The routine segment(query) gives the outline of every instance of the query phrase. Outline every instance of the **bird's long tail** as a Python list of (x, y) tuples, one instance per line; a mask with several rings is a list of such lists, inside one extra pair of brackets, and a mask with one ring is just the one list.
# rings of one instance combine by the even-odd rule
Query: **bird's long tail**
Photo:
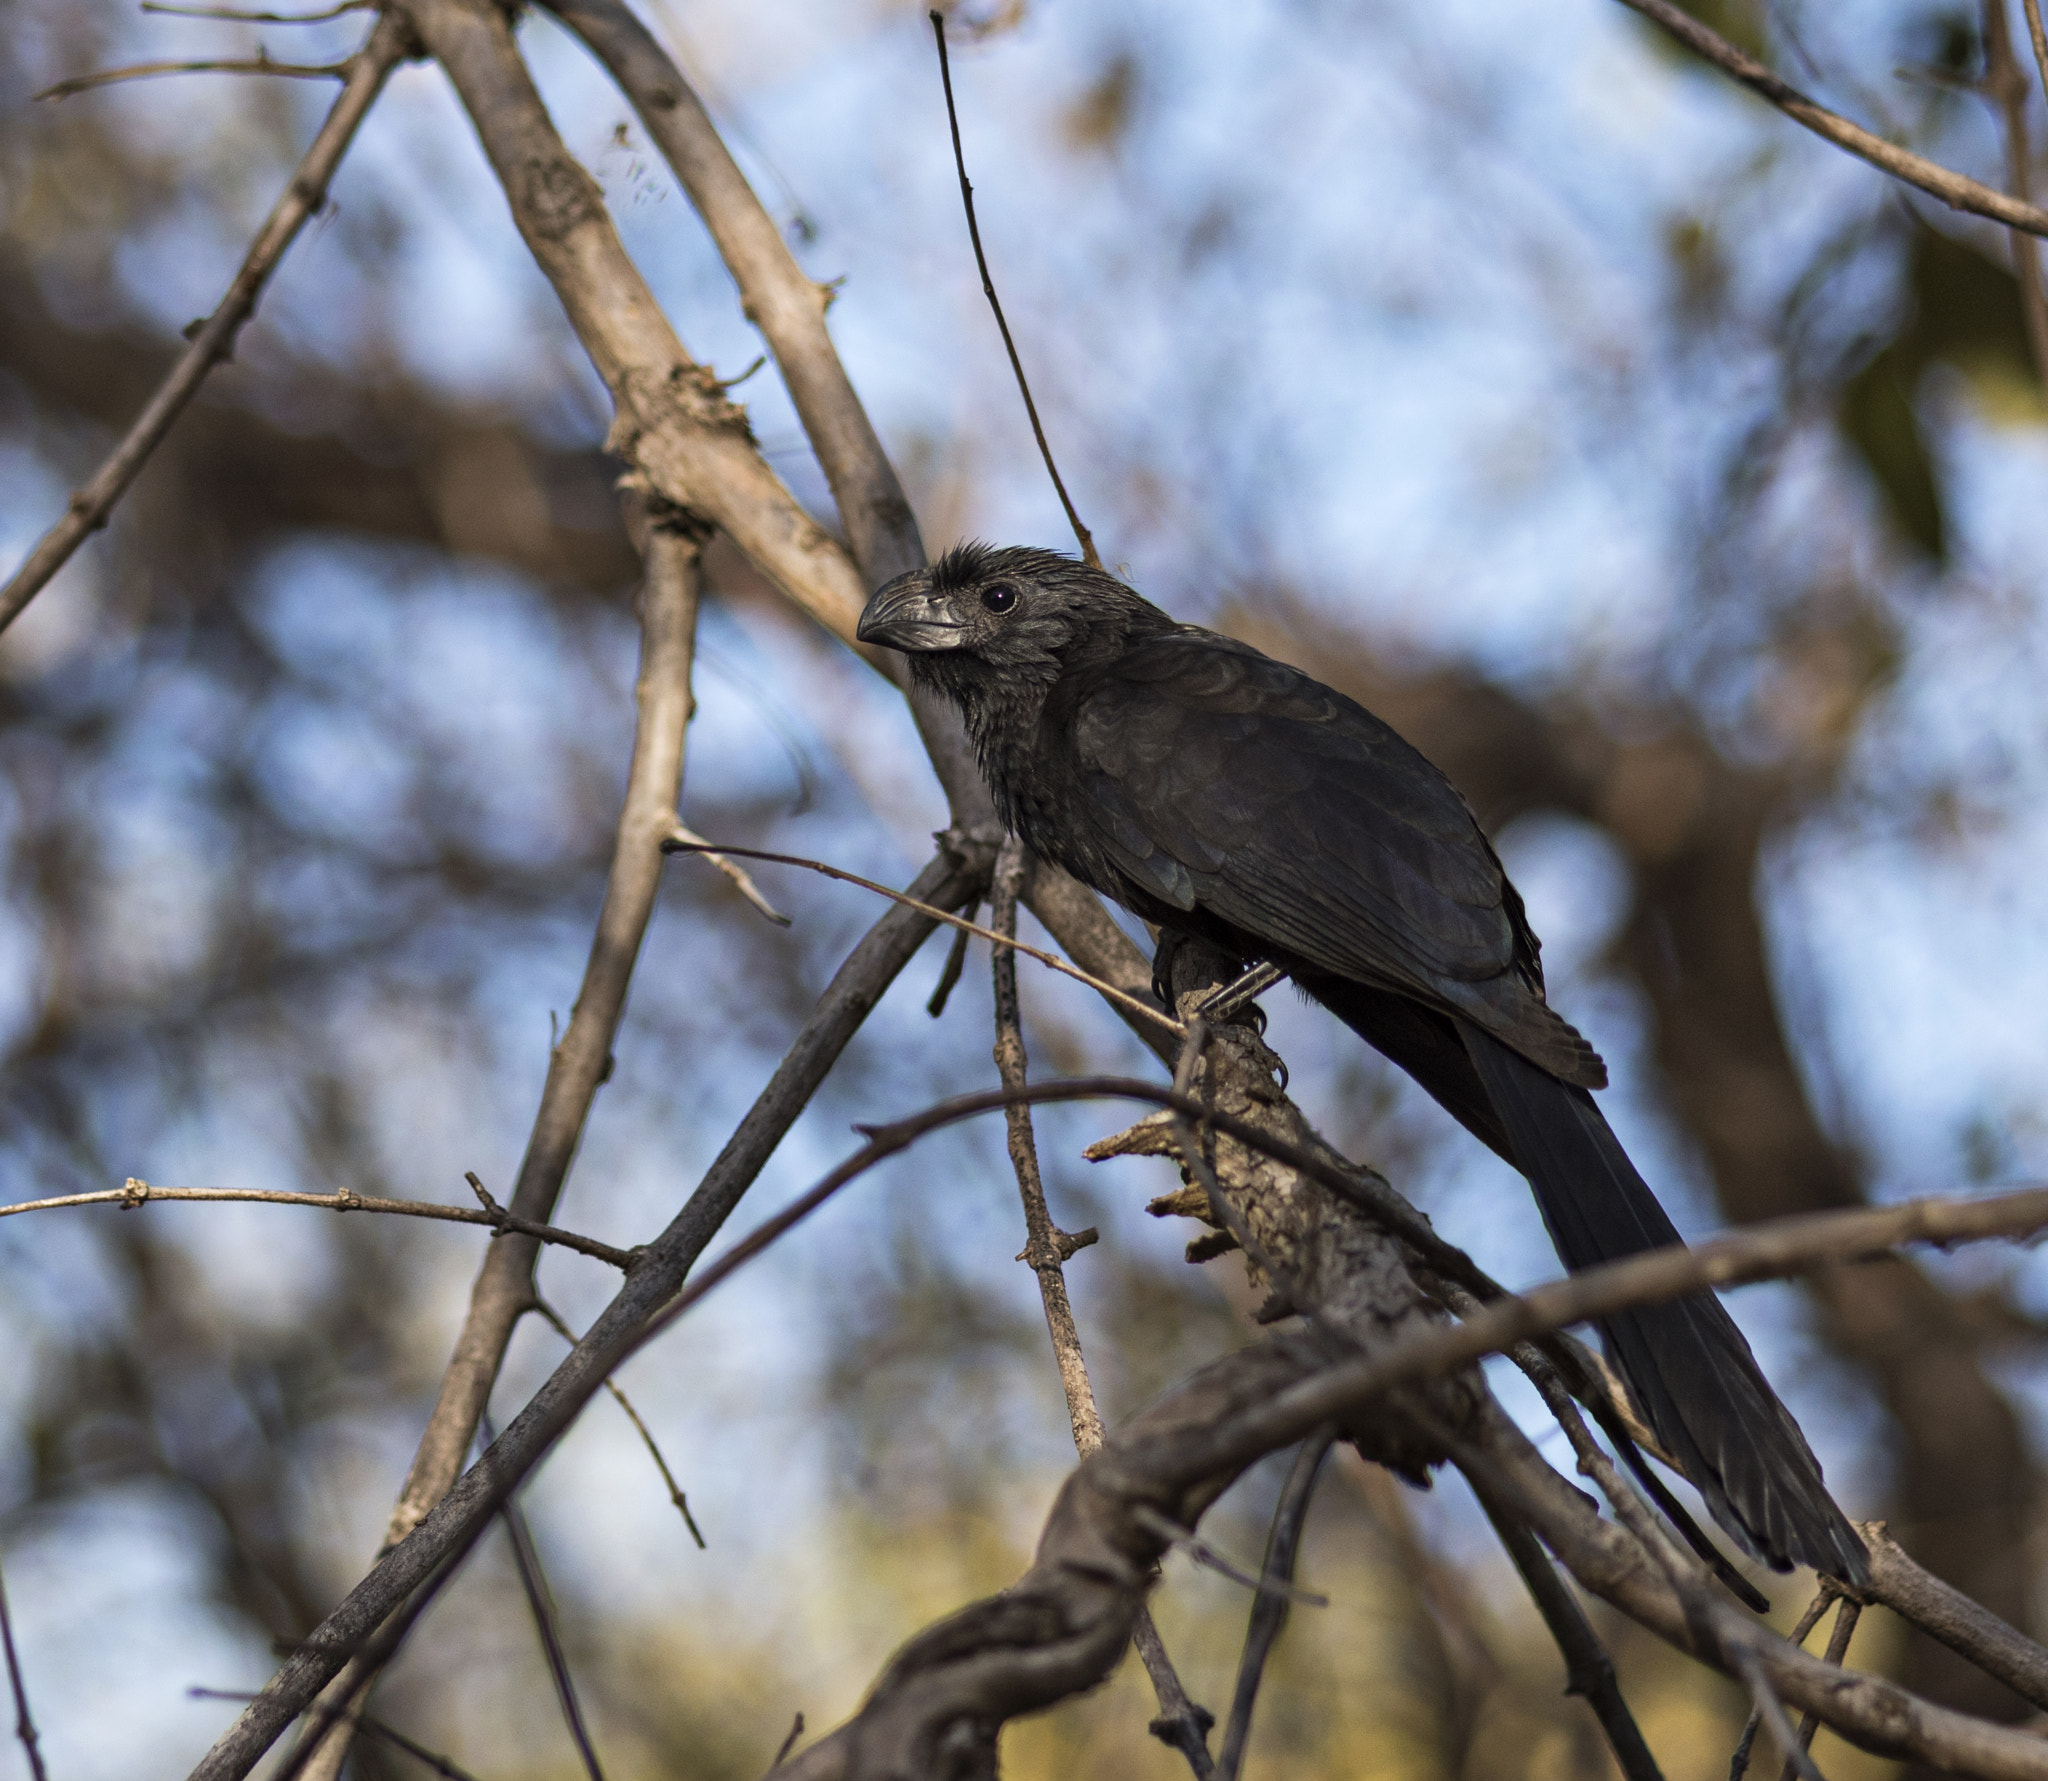
[[(1700, 1489), (1714, 1519), (1748, 1551), (1782, 1571), (1797, 1563), (1858, 1584), (1867, 1578), (1867, 1553), (1823, 1484), (1821, 1470), (1797, 1426), (1764, 1379), (1742, 1334), (1714, 1294), (1704, 1292), (1615, 1314), (1601, 1322), (1609, 1354), (1650, 1426)], [(1462, 1019), (1458, 1022), (1465, 1045), (1566, 1266), (1576, 1270), (1682, 1241), (1586, 1090), (1563, 1083)]]

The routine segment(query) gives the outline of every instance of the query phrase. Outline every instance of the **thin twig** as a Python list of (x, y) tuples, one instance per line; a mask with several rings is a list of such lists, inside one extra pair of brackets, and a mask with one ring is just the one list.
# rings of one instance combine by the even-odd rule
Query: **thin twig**
[[(420, 1743), (374, 1716), (359, 1713), (354, 1720), (355, 1729), (373, 1738), (389, 1743), (448, 1781), (478, 1781), (477, 1777), (444, 1755)], [(249, 1702), (257, 1697), (248, 1691), (232, 1691), (193, 1686), (186, 1689), (187, 1698)]]
[(1088, 528), (1083, 524), (1060, 477), (988, 267), (978, 228), (971, 184), (967, 173), (951, 79), (944, 14), (934, 9), (928, 14), (935, 34), (954, 157), (973, 250), (985, 294), (996, 319), (1044, 463), (1087, 564), (1100, 571), (1102, 564)]
[(67, 78), (31, 95), (37, 101), (58, 101), (82, 92), (129, 81), (181, 74), (214, 72), (294, 78), (348, 79), (354, 60), (323, 64), (299, 64), (275, 61), (261, 52), (252, 58), (173, 60), (147, 62)]
[(1253, 1592), (1257, 1596), (1274, 1596), (1291, 1603), (1318, 1608), (1329, 1608), (1330, 1598), (1319, 1592), (1301, 1589), (1284, 1580), (1252, 1572), (1228, 1559), (1194, 1532), (1149, 1506), (1141, 1503), (1132, 1511), (1138, 1524), (1155, 1537), (1186, 1553), (1193, 1562)]
[[(563, 1716), (589, 1781), (605, 1781), (602, 1768), (592, 1743), (559, 1632), (558, 1617), (534, 1540), (516, 1492), (507, 1496), (499, 1511)], [(481, 1434), (487, 1446), (497, 1438), (487, 1415), (481, 1421)]]
[(748, 873), (734, 861), (694, 831), (677, 820), (668, 839), (678, 844), (676, 851), (688, 851), (703, 856), (732, 882), (746, 901), (768, 920), (784, 928), (792, 926), (791, 918), (778, 910), (768, 901)]
[(1559, 1648), (1566, 1665), (1566, 1693), (1581, 1696), (1595, 1716), (1627, 1781), (1662, 1781), (1660, 1769), (1621, 1690), (1612, 1659), (1578, 1601), (1527, 1524), (1484, 1489), (1475, 1492)]
[[(1824, 1578), (1815, 1596), (1787, 1636), (1791, 1645), (1800, 1647), (1840, 1591)], [(1745, 1723), (1731, 1759), (1729, 1781), (1743, 1781), (1748, 1769), (1755, 1738), (1761, 1726), (1761, 1712), (1753, 1708)]]
[(2037, 67), (2042, 83), (2044, 95), (2048, 95), (2048, 31), (2044, 31), (2043, 18), (2039, 0), (2021, 0)]
[[(605, 1387), (639, 1434), (690, 1534), (699, 1551), (708, 1549), (706, 1540), (694, 1518), (685, 1494), (665, 1459), (651, 1430), (614, 1378), (606, 1377)], [(536, 1295), (535, 1309), (573, 1349), (579, 1339), (574, 1330), (548, 1302)]]
[[(1289, 1595), (1262, 1589), (1252, 1606), (1229, 1714), (1217, 1761), (1217, 1781), (1237, 1781), (1246, 1753), (1255, 1706), (1268, 1658), (1288, 1618)], [(1310, 1436), (1297, 1451), (1273, 1515), (1261, 1571), (1262, 1581), (1291, 1585), (1309, 1508), (1320, 1472), (1334, 1439), (1334, 1431), (1324, 1430)]]
[[(1986, 59), (1982, 87), (1985, 96), (2000, 117), (2009, 191), (2023, 203), (2031, 200), (2031, 158), (2026, 121), (2030, 86), (2013, 49), (2005, 0), (1982, 0), (1982, 23)], [(2020, 294), (2025, 328), (2037, 377), (2048, 393), (2048, 302), (2038, 244), (2029, 234), (2013, 229), (2008, 238)]]
[(251, 315), (272, 272), (309, 217), (325, 205), (327, 189), (360, 124), (393, 68), (410, 52), (411, 32), (402, 17), (386, 12), (348, 65), (344, 88), (250, 248), (221, 303), (203, 323), (139, 417), (92, 478), (72, 496), (65, 516), (41, 539), (0, 593), (0, 630), (4, 630), (90, 534), (105, 525), (109, 514), (214, 366), (231, 356), (236, 335)]
[[(933, 1020), (941, 1017), (964, 971), (969, 933), (964, 927), (955, 930), (940, 976), (926, 1005), (926, 1012)], [(969, 909), (967, 918), (971, 921), (977, 910)]]
[(2048, 235), (2048, 212), (1902, 149), (1813, 101), (1736, 47), (1667, 0), (1621, 0), (1624, 4), (1656, 22), (1689, 48), (1813, 132), (1889, 174), (1922, 189), (1953, 208), (1969, 211), (2038, 236)]
[(4, 1654), (16, 1715), (16, 1735), (23, 1747), (33, 1781), (48, 1781), (20, 1664), (4, 1579), (0, 1577), (0, 1643), (4, 1643)]
[[(1854, 1597), (1844, 1594), (1841, 1598), (1826, 1654), (1826, 1661), (1841, 1668), (1845, 1663), (1848, 1649), (1863, 1607)], [(1820, 1722), (1818, 1715), (1808, 1711), (1803, 1717), (1798, 1732), (1798, 1745), (1801, 1752), (1809, 1752)], [(1794, 1781), (1800, 1770), (1798, 1765), (1788, 1757), (1781, 1774), (1781, 1781)]]
[(1732, 1654), (1738, 1671), (1753, 1700), (1754, 1710), (1784, 1757), (1787, 1771), (1805, 1781), (1825, 1781), (1810, 1755), (1800, 1744), (1791, 1720), (1757, 1653), (1747, 1645), (1737, 1645)]
[(1013, 949), (1088, 986), (1113, 1003), (1177, 1037), (1185, 1035), (1183, 1025), (1148, 1002), (1082, 970), (1054, 954), (911, 897), (888, 886), (815, 859), (718, 843), (673, 839), (664, 843), (664, 852), (708, 852), (713, 849), (742, 858), (796, 866), (885, 896), (966, 934), (987, 940), (997, 947)]
[[(1007, 1141), (1025, 1217), (1027, 1242), (1018, 1259), (1031, 1266), (1036, 1276), (1077, 1453), (1084, 1458), (1101, 1447), (1105, 1428), (1092, 1390), (1064, 1276), (1064, 1262), (1098, 1237), (1094, 1228), (1070, 1235), (1056, 1226), (1046, 1201), (1028, 1101), (1012, 1098), (1005, 1107)], [(1025, 1089), (1027, 1072), (1015, 962), (1018, 901), (1025, 873), (1025, 853), (1014, 835), (999, 850), (990, 885), (990, 925), (995, 938), (1012, 942), (991, 947), (995, 1032), (994, 1057), (1004, 1089), (1012, 1093)], [(1206, 1739), (1214, 1717), (1190, 1701), (1147, 1609), (1133, 1635), (1154, 1687), (1159, 1713), (1150, 1726), (1155, 1737), (1181, 1751), (1199, 1781), (1206, 1781), (1212, 1770)]]
[(559, 1227), (517, 1218), (500, 1206), (495, 1211), (437, 1203), (369, 1197), (345, 1189), (329, 1194), (205, 1187), (159, 1186), (131, 1176), (123, 1188), (0, 1205), (0, 1218), (26, 1213), (94, 1205), (115, 1205), (126, 1211), (160, 1201), (256, 1203), (314, 1207), (342, 1213), (364, 1212), (485, 1226), (530, 1237), (539, 1242), (566, 1247), (624, 1270), (634, 1265), (635, 1253)]
[(372, 10), (379, 0), (342, 0), (324, 10), (310, 13), (289, 13), (240, 9), (235, 7), (174, 4), (166, 0), (141, 0), (140, 10), (144, 13), (241, 22), (270, 22), (290, 24), (306, 24), (329, 21), (352, 12)]

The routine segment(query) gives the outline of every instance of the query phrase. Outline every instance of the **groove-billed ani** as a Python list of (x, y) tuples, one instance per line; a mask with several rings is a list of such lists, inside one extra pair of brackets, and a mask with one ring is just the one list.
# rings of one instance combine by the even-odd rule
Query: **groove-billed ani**
[[(1545, 1001), (1538, 945), (1518, 895), (1464, 800), (1436, 768), (1372, 713), (1303, 673), (1228, 638), (1175, 621), (1114, 578), (1048, 551), (966, 545), (877, 592), (861, 619), (859, 637), (909, 653), (915, 676), (959, 706), (999, 814), (1029, 847), (1163, 930), (1204, 938), (1239, 960), (1269, 960), (1414, 1078), (1462, 1124), (1529, 1178), (1560, 1257), (1577, 1269), (1681, 1240), (1591, 1099), (1607, 1079), (1601, 1058)], [(1717, 1298), (1704, 1293), (1606, 1318), (1607, 1348), (1659, 1440), (1681, 1461), (1717, 1519), (1748, 1551), (1782, 1570), (1797, 1562), (1855, 1581), (1866, 1576), (1866, 1552), (1825, 1489), (1818, 1464)]]

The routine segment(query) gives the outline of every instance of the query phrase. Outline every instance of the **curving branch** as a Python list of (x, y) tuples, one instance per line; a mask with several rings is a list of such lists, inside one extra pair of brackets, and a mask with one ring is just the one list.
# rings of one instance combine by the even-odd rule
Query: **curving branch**
[[(1213, 1364), (1118, 1431), (1068, 1479), (1050, 1515), (1033, 1568), (1004, 1594), (964, 1610), (916, 1637), (889, 1663), (862, 1712), (791, 1765), (800, 1781), (974, 1772), (947, 1764), (947, 1753), (982, 1748), (1000, 1721), (1092, 1686), (1116, 1660), (1164, 1544), (1161, 1526), (1191, 1526), (1246, 1465), (1334, 1416), (1353, 1429), (1370, 1401), (1392, 1409), (1396, 1390), (1445, 1377), (1487, 1342), (1469, 1325), (1400, 1336), (1380, 1354), (1361, 1356), (1323, 1330), (1279, 1337)], [(1863, 1747), (2005, 1781), (2048, 1776), (2048, 1746), (2028, 1735), (1937, 1708), (1878, 1678), (1846, 1672), (1776, 1637), (1717, 1596), (1654, 1525), (1606, 1523), (1487, 1399), (1476, 1399), (1445, 1438), (1452, 1456), (1508, 1515), (1532, 1529), (1576, 1578), (1669, 1642), (1732, 1675), (1760, 1675), (1773, 1697), (1804, 1709)], [(1926, 1208), (1898, 1209), (1909, 1216), (1881, 1229), (1867, 1211), (1785, 1221), (1723, 1239), (1702, 1272), (1717, 1279), (1838, 1263), (1866, 1253), (1872, 1239), (1920, 1227)], [(1678, 1252), (1608, 1266), (1527, 1296), (1554, 1317), (1674, 1295), (1702, 1283), (1664, 1267)], [(1970, 1234), (2019, 1234), (2048, 1219), (2048, 1191), (1952, 1203), (1926, 1234), (1945, 1242)], [(1635, 1501), (1603, 1454), (1591, 1463), (1619, 1504)], [(1495, 1328), (1488, 1351), (1497, 1351), (1507, 1332)]]
[(1952, 208), (1974, 213), (2035, 236), (2048, 236), (2048, 212), (1894, 145), (1807, 97), (1747, 54), (1667, 0), (1621, 0), (1623, 4), (1656, 22), (1684, 45), (1808, 129), (1886, 173), (1927, 192)]
[[(157, 392), (95, 475), (72, 496), (65, 516), (43, 536), (0, 593), (0, 630), (4, 630), (90, 535), (105, 525), (110, 512), (213, 368), (231, 356), (236, 336), (253, 312), (271, 274), (308, 219), (324, 206), (328, 187), (359, 126), (393, 69), (412, 52), (412, 33), (402, 15), (388, 13), (380, 17), (360, 50), (337, 71), (345, 75), (342, 91), (288, 185), (259, 232), (221, 303), (198, 329)], [(90, 85), (110, 77), (88, 77)]]

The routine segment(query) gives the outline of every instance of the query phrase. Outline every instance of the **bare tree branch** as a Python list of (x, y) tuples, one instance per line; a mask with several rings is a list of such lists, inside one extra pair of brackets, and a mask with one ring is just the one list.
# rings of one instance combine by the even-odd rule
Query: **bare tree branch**
[(930, 906), (920, 906), (905, 893), (846, 870), (812, 858), (705, 841), (678, 828), (664, 844), (667, 851), (701, 853), (711, 857), (720, 854), (798, 867), (859, 887), (909, 906), (965, 935), (987, 939), (999, 953), (1019, 952), (1096, 990), (1130, 1021), (1148, 1023), (1177, 1036), (1184, 1032), (1183, 1024), (1160, 1012), (1151, 998), (1137, 996), (1052, 954), (995, 929)]
[[(1071, 1235), (1058, 1228), (1047, 1206), (1025, 1088), (1027, 1068), (1015, 965), (1017, 908), (1026, 870), (1026, 852), (1013, 835), (1000, 848), (991, 881), (990, 925), (997, 943), (992, 949), (993, 994), (996, 1037), (994, 1056), (1003, 1087), (1010, 1096), (1005, 1107), (1007, 1143), (1025, 1214), (1027, 1242), (1019, 1257), (1036, 1275), (1077, 1452), (1083, 1458), (1101, 1446), (1105, 1428), (1093, 1394), (1062, 1270), (1066, 1261), (1098, 1237), (1094, 1228)], [(1190, 1699), (1147, 1611), (1141, 1609), (1132, 1634), (1153, 1687), (1160, 1713), (1149, 1725), (1154, 1735), (1183, 1754), (1198, 1781), (1207, 1781), (1214, 1770), (1206, 1740), (1214, 1717)]]
[(47, 1774), (20, 1664), (9, 1603), (6, 1595), (4, 1579), (0, 1579), (0, 1645), (4, 1645), (4, 1653), (11, 1692), (16, 1712), (16, 1735), (24, 1750), (32, 1781), (47, 1781)]
[(633, 1266), (634, 1253), (565, 1229), (516, 1217), (503, 1207), (495, 1211), (436, 1203), (362, 1196), (346, 1189), (329, 1194), (205, 1187), (159, 1186), (131, 1176), (123, 1188), (0, 1205), (0, 1218), (31, 1212), (95, 1205), (112, 1205), (128, 1211), (156, 1201), (261, 1203), (315, 1207), (342, 1213), (363, 1212), (486, 1226), (500, 1232), (514, 1232), (542, 1243), (560, 1245), (624, 1270)]
[(1060, 476), (993, 282), (981, 241), (973, 199), (973, 189), (967, 173), (951, 79), (944, 12), (934, 9), (928, 15), (935, 37), (954, 158), (972, 248), (984, 295), (992, 309), (1041, 457), (1087, 565), (1100, 571), (1102, 564), (1088, 528), (1083, 524)]
[(1584, 1611), (1529, 1527), (1479, 1488), (1475, 1491), (1566, 1663), (1566, 1693), (1581, 1696), (1593, 1712), (1627, 1781), (1662, 1781), (1661, 1772), (1620, 1689), (1612, 1657), (1600, 1641)]
[[(1830, 1580), (1822, 1579), (1820, 1588), (1787, 1636), (1789, 1643), (1796, 1647), (1801, 1645), (1828, 1608), (1840, 1595), (1840, 1588)], [(1731, 1759), (1729, 1781), (1742, 1781), (1747, 1772), (1754, 1741), (1762, 1722), (1761, 1710), (1753, 1708), (1746, 1721)]]
[[(499, 1511), (564, 1720), (589, 1781), (605, 1781), (574, 1682), (560, 1634), (557, 1612), (532, 1533), (516, 1492), (508, 1494)], [(486, 1442), (495, 1438), (487, 1417), (482, 1426)]]
[[(664, 1456), (650, 1428), (615, 1379), (608, 1377), (604, 1386), (640, 1436), (694, 1543), (700, 1551), (707, 1549), (707, 1542), (692, 1513), (685, 1494)], [(537, 1297), (535, 1309), (573, 1349), (578, 1339), (572, 1327), (547, 1301)]]
[[(280, 1668), (263, 1691), (192, 1772), (193, 1781), (225, 1781), (242, 1776), (356, 1651), (381, 1647), (389, 1635), (377, 1629), (470, 1546), (488, 1524), (503, 1494), (531, 1469), (648, 1331), (651, 1320), (675, 1297), (683, 1281), (883, 992), (932, 932), (935, 924), (915, 911), (893, 906), (857, 945), (828, 986), (773, 1076), (675, 1219), (646, 1249), (618, 1295), (491, 1447), (404, 1541), (389, 1550)], [(985, 892), (993, 846), (956, 839), (931, 862), (910, 888), (922, 900), (956, 906)]]
[[(1847, 1653), (1862, 1609), (1855, 1597), (1844, 1594), (1840, 1599), (1836, 1618), (1824, 1659), (1840, 1668), (1845, 1665)], [(1798, 1751), (1809, 1754), (1820, 1722), (1818, 1715), (1809, 1711), (1803, 1718), (1797, 1734)], [(1800, 1765), (1788, 1754), (1780, 1781), (1792, 1781), (1800, 1771)]]
[[(1985, 95), (1999, 114), (2007, 168), (2007, 185), (2013, 196), (2025, 203), (2031, 200), (2031, 160), (2026, 119), (2031, 86), (2014, 53), (2005, 0), (1982, 0), (1982, 24), (1986, 57), (1983, 84)], [(2032, 236), (2017, 230), (2008, 232), (2026, 332), (2037, 377), (2048, 394), (2048, 302), (2038, 244)]]
[(1735, 46), (1667, 0), (1621, 0), (1625, 4), (1659, 24), (1689, 48), (1813, 132), (1889, 174), (1923, 190), (1953, 208), (1972, 212), (2036, 236), (2048, 235), (2048, 212), (1902, 149), (1810, 99)]
[(260, 53), (251, 58), (164, 60), (135, 64), (64, 79), (31, 95), (38, 101), (58, 101), (85, 91), (136, 80), (182, 74), (220, 72), (236, 74), (316, 79), (348, 79), (353, 61), (324, 64), (300, 64), (276, 61)]
[[(610, 867), (581, 986), (565, 1033), (551, 1054), (545, 1084), (510, 1202), (509, 1219), (544, 1224), (558, 1199), (598, 1090), (612, 1071), (612, 1048), (661, 878), (664, 841), (673, 827), (683, 774), (700, 581), (702, 528), (657, 502), (651, 503), (643, 552), (645, 571), (640, 598), (642, 637), (634, 738)], [(386, 1530), (386, 1550), (403, 1539), (460, 1474), (517, 1320), (534, 1306), (538, 1242), (514, 1230), (492, 1245), (479, 1272), (441, 1389)], [(325, 1746), (309, 1758), (308, 1781), (336, 1781), (347, 1753), (351, 1721), (343, 1715)]]
[(158, 391), (93, 478), (72, 496), (66, 515), (37, 544), (0, 593), (0, 630), (4, 630), (90, 534), (104, 525), (111, 510), (215, 365), (230, 357), (238, 331), (254, 311), (267, 280), (307, 220), (324, 205), (328, 187), (359, 126), (393, 68), (411, 52), (413, 35), (401, 15), (381, 15), (361, 49), (346, 65), (345, 86), (276, 205), (258, 233), (220, 305), (201, 325)]
[(1861, 1594), (1892, 1609), (2040, 1708), (2048, 1711), (2048, 1651), (1914, 1561), (1891, 1536), (1882, 1521), (1857, 1524), (1871, 1555), (1871, 1579)]
[[(1289, 1597), (1278, 1590), (1262, 1591), (1252, 1605), (1228, 1720), (1217, 1760), (1218, 1781), (1238, 1781), (1248, 1746), (1253, 1714), (1266, 1663), (1288, 1617)], [(1274, 1512), (1261, 1571), (1262, 1579), (1283, 1584), (1292, 1582), (1307, 1514), (1322, 1467), (1335, 1438), (1332, 1430), (1309, 1435), (1296, 1454)]]

